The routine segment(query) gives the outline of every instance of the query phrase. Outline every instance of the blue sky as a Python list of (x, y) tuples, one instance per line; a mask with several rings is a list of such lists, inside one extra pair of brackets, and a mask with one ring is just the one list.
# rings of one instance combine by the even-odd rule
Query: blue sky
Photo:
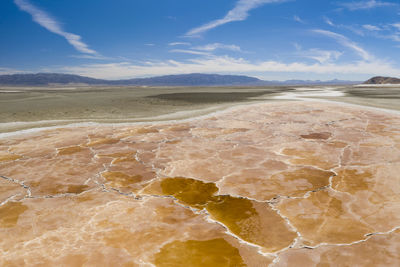
[(0, 5), (0, 74), (32, 72), (57, 72), (78, 74), (92, 77), (112, 79), (143, 77), (171, 74), (197, 73), (241, 74), (272, 80), (301, 79), (315, 79), (326, 80), (335, 78), (353, 80), (363, 80), (375, 75), (400, 76), (400, 0), (357, 0), (353, 1), (315, 0), (103, 0), (76, 1), (72, 0), (1, 0)]

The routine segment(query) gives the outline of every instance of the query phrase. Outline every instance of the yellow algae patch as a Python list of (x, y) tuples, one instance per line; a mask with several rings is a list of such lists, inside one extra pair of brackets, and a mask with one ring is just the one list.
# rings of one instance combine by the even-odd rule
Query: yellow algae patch
[(304, 244), (311, 245), (316, 245), (320, 243), (328, 243), (332, 244), (349, 243), (364, 239), (366, 234), (375, 231), (360, 221), (358, 217), (354, 217), (351, 212), (344, 209), (345, 205), (343, 204), (342, 200), (326, 191), (320, 191), (312, 194), (308, 199), (293, 199), (287, 200), (278, 206), (281, 213), (288, 218), (294, 227), (301, 233), (305, 240), (309, 240)]
[(128, 152), (124, 153), (120, 153), (106, 154), (99, 154), (98, 157), (101, 158), (107, 157), (112, 158), (118, 158), (131, 157), (135, 157), (133, 156), (137, 153), (135, 152)]
[(13, 154), (5, 153), (1, 153), (0, 151), (0, 162), (7, 161), (12, 161), (22, 158), (22, 156)]
[(73, 199), (78, 202), (80, 202), (78, 203), (90, 201), (94, 199), (93, 196), (87, 194), (79, 196)]
[(54, 195), (55, 194), (67, 194), (65, 193), (74, 194), (79, 194), (87, 190), (91, 186), (85, 185), (61, 184), (46, 183), (36, 182), (31, 182), (30, 185), (31, 188), (34, 188), (40, 192), (44, 194)]
[(107, 181), (111, 183), (111, 186), (120, 187), (125, 187), (136, 183), (141, 182), (143, 177), (139, 175), (130, 176), (124, 173), (120, 172), (104, 172), (106, 173), (102, 173), (102, 175)]
[(263, 203), (258, 203), (247, 199), (228, 196), (219, 196), (214, 202), (210, 202), (207, 206), (207, 210), (213, 219), (225, 225), (234, 234), (246, 241), (263, 247), (269, 252), (274, 252), (289, 246), (297, 235), (294, 231), (289, 230), (284, 220), (274, 211), (267, 205)]
[(202, 208), (210, 201), (214, 200), (214, 194), (219, 190), (214, 183), (205, 183), (201, 181), (193, 179), (183, 178), (166, 178), (161, 183), (161, 187), (164, 194), (173, 196), (182, 202), (193, 207), (198, 208)]
[(350, 193), (354, 193), (358, 191), (369, 190), (371, 181), (373, 177), (371, 171), (361, 171), (354, 169), (346, 169), (338, 172), (338, 176), (332, 180), (332, 188), (336, 190)]
[(246, 266), (243, 261), (238, 249), (229, 244), (225, 239), (220, 238), (204, 241), (190, 240), (185, 242), (177, 241), (168, 244), (161, 248), (160, 252), (155, 255), (154, 264), (158, 267), (202, 267), (207, 266), (230, 267), (237, 267)]
[(343, 142), (337, 141), (333, 141), (326, 144), (328, 144), (328, 145), (333, 147), (336, 148), (346, 148), (344, 147), (348, 146), (348, 144)]
[(9, 202), (0, 207), (0, 228), (10, 228), (16, 226), (17, 223), (20, 215), (25, 212), (28, 208), (28, 207), (19, 202)]
[(114, 159), (112, 162), (112, 164), (114, 164), (124, 162), (137, 162), (137, 161), (134, 157), (134, 155), (133, 155), (126, 157), (122, 157)]
[(167, 127), (161, 130), (164, 131), (181, 132), (185, 132), (190, 130), (192, 127), (185, 125), (172, 125), (174, 126)]
[(206, 183), (197, 180), (184, 178), (168, 178), (161, 181), (162, 194), (173, 196), (182, 203), (198, 209), (206, 209), (213, 219), (225, 225), (233, 233), (242, 239), (264, 247), (271, 251), (276, 251), (289, 245), (296, 236), (296, 234), (288, 229), (283, 219), (276, 214), (268, 205), (262, 203), (256, 207), (257, 203), (247, 199), (228, 196), (218, 196), (214, 194), (219, 190), (214, 183)]
[(159, 132), (159, 130), (154, 128), (137, 128), (139, 129), (135, 129), (131, 131), (131, 133), (136, 134), (142, 134), (157, 133)]
[(326, 140), (330, 138), (332, 134), (328, 132), (323, 132), (321, 133), (312, 133), (305, 135), (301, 135), (302, 138), (307, 139), (319, 139)]
[(181, 142), (181, 140), (174, 140), (170, 141), (166, 141), (166, 144), (171, 144), (169, 145), (177, 144)]
[(100, 145), (111, 144), (115, 144), (119, 142), (120, 141), (119, 139), (107, 138), (100, 138), (102, 139), (97, 139), (92, 141), (88, 143), (87, 144), (88, 147), (92, 147)]
[(68, 155), (80, 152), (84, 149), (80, 146), (70, 146), (72, 147), (67, 147), (58, 149), (58, 155)]
[(215, 201), (207, 205), (207, 210), (212, 216), (216, 220), (222, 223), (228, 227), (232, 232), (246, 240), (252, 239), (254, 232), (258, 231), (258, 226), (259, 222), (257, 222), (258, 213), (253, 206), (252, 201), (247, 199), (237, 198), (229, 196), (219, 196)]
[(87, 190), (90, 187), (87, 185), (68, 185), (67, 192), (68, 193), (75, 194), (79, 194)]

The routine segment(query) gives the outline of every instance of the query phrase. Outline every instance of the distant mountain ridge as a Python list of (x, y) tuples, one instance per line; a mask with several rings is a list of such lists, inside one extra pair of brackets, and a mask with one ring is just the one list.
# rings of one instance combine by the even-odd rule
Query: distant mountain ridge
[(170, 75), (145, 78), (141, 78), (118, 80), (110, 80), (90, 78), (78, 75), (54, 73), (39, 73), (35, 74), (22, 74), (0, 75), (0, 85), (15, 86), (36, 86), (59, 85), (79, 84), (90, 85), (102, 85), (125, 86), (247, 86), (286, 85), (318, 85), (341, 84), (355, 84), (355, 82), (337, 80), (327, 81), (294, 80), (282, 81), (266, 81), (256, 78), (247, 76), (235, 75), (202, 74), (198, 73), (177, 75)]
[(42, 86), (54, 84), (59, 84), (63, 85), (70, 84), (106, 85), (154, 86), (201, 86), (224, 85), (247, 85), (260, 83), (262, 81), (256, 78), (246, 76), (230, 75), (204, 74), (195, 74), (173, 75), (162, 76), (147, 78), (140, 78), (121, 80), (108, 80), (91, 78), (77, 75), (53, 73), (40, 73), (36, 74), (24, 74), (0, 75), (0, 85), (11, 85)]
[(78, 83), (85, 84), (103, 84), (104, 80), (97, 79), (76, 75), (67, 74), (51, 73), (39, 73), (35, 74), (20, 74), (4, 75), (0, 75), (0, 84), (3, 85), (27, 85), (27, 86), (31, 85), (33, 86), (38, 85), (42, 86), (52, 84), (68, 84), (73, 83), (80, 84)]
[(370, 79), (363, 83), (366, 84), (400, 84), (400, 79), (392, 77), (387, 77), (377, 76)]
[(126, 80), (112, 81), (111, 83), (115, 84), (130, 85), (139, 85), (162, 86), (176, 86), (180, 85), (187, 86), (201, 86), (224, 85), (248, 85), (256, 84), (262, 82), (260, 79), (252, 77), (235, 75), (204, 74), (194, 73), (195, 74), (172, 75), (152, 77), (150, 78), (138, 78)]

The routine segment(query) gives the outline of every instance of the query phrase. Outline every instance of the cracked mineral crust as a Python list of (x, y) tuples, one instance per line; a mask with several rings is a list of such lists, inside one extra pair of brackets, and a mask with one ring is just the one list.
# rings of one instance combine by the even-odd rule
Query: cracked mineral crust
[(281, 102), (241, 106), (200, 118), (178, 122), (170, 122), (134, 125), (96, 125), (54, 128), (9, 135), (0, 139), (0, 266), (283, 266), (400, 266), (400, 115), (359, 107), (329, 103), (307, 102)]

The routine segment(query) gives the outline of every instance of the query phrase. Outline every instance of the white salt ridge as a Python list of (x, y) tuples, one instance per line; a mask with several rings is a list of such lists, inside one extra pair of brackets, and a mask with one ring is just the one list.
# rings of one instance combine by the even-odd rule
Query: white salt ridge
[(310, 101), (314, 100), (311, 98), (316, 98), (337, 97), (344, 97), (345, 95), (346, 94), (340, 91), (332, 90), (329, 88), (319, 88), (321, 89), (316, 89), (307, 91), (291, 92), (284, 93), (280, 95), (272, 97), (272, 99), (287, 100), (299, 100)]

